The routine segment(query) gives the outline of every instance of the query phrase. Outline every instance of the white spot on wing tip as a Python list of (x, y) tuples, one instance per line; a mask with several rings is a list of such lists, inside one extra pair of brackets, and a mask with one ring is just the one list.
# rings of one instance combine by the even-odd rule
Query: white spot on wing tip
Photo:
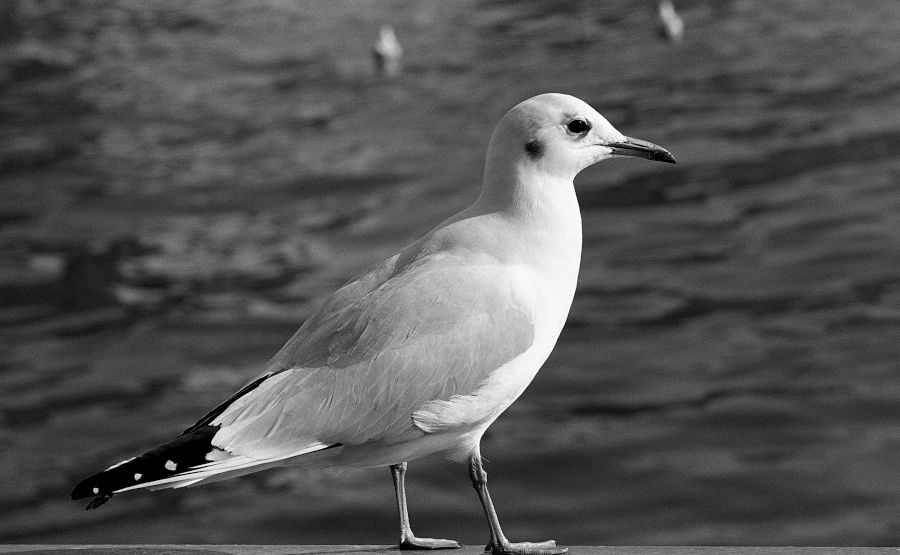
[(167, 460), (164, 466), (167, 470), (174, 471), (177, 469), (177, 465), (174, 461), (170, 460)]
[(134, 479), (135, 481), (139, 481), (141, 479), (142, 475), (141, 473), (135, 473), (134, 475)]
[(99, 488), (97, 487), (95, 487), (91, 489), (94, 495), (99, 494)]

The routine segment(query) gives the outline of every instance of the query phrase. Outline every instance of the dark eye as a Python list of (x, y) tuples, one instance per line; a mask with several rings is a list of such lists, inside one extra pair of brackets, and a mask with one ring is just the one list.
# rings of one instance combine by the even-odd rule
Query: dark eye
[(572, 133), (577, 134), (581, 134), (585, 133), (591, 129), (590, 123), (585, 120), (581, 119), (574, 119), (569, 122), (566, 125), (567, 130)]

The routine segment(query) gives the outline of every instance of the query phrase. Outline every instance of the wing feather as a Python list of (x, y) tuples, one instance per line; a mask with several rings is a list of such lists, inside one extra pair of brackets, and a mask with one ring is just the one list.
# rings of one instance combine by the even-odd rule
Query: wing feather
[(430, 402), (447, 401), (474, 392), (495, 370), (527, 350), (533, 342), (533, 318), (518, 300), (517, 281), (489, 261), (476, 263), (446, 255), (430, 255), (401, 265), (395, 256), (337, 292), (284, 346), (270, 363), (270, 374), (214, 417), (210, 423), (221, 426), (212, 443), (236, 456), (272, 457), (285, 452), (296, 452), (308, 445), (340, 443), (350, 445), (372, 441), (395, 442), (424, 432), (414, 424), (413, 413)]

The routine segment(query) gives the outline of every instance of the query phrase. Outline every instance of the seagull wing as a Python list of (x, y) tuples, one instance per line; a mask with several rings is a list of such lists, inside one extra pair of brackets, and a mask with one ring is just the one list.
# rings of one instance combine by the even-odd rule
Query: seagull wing
[(234, 456), (261, 458), (302, 451), (308, 446), (337, 444), (350, 445), (371, 442), (398, 443), (429, 431), (427, 426), (416, 426), (414, 413), (433, 401), (449, 402), (472, 393), (496, 370), (525, 351), (533, 344), (533, 317), (517, 299), (519, 294), (515, 272), (487, 261), (473, 262), (468, 258), (444, 254), (432, 254), (401, 264), (395, 256), (341, 289), (296, 333), (273, 359), (269, 372), (204, 420), (219, 429), (211, 444)]

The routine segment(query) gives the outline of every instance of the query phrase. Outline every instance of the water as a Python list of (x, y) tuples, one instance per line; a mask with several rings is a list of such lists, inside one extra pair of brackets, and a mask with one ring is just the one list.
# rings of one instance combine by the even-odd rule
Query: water
[[(392, 543), (396, 527), (389, 472), (278, 470), (185, 491), (124, 495), (90, 514), (66, 498), (73, 483), (88, 474), (170, 438), (251, 377), (328, 291), (474, 199), (490, 131), (508, 106), (541, 91), (567, 92), (588, 100), (624, 133), (662, 144), (678, 157), (677, 167), (634, 160), (606, 162), (577, 178), (586, 238), (581, 280), (570, 319), (553, 355), (528, 391), (488, 432), (482, 446), (505, 533), (513, 539), (556, 539), (569, 544), (784, 544), (890, 545), (900, 543), (900, 423), (900, 240), (900, 50), (900, 4), (893, 2), (680, 2), (686, 39), (674, 46), (656, 34), (653, 2), (534, 2), (237, 4), (206, 8), (122, 0), (101, 9), (82, 6), (48, 14), (27, 3), (9, 2), (0, 17), (9, 23), (0, 65), (0, 253), (0, 326), (0, 542)], [(487, 529), (463, 467), (434, 458), (410, 464), (409, 489), (413, 527), (420, 534), (484, 543)], [(382, 23), (392, 23), (406, 52), (403, 76), (389, 81), (371, 75), (369, 50)]]

